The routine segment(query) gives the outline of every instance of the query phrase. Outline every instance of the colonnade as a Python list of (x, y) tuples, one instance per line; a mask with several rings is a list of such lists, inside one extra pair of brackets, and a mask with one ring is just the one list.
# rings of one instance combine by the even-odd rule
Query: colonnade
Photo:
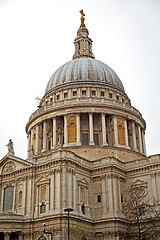
[[(100, 140), (98, 145), (105, 146), (112, 146), (121, 147), (134, 150), (141, 153), (146, 155), (145, 141), (145, 137), (144, 130), (139, 124), (134, 121), (130, 120), (114, 115), (110, 116), (104, 113), (98, 114), (99, 118), (99, 132), (101, 132), (101, 138), (99, 135), (98, 137)], [(46, 120), (38, 124), (29, 131), (28, 136), (28, 153), (34, 145), (34, 154), (38, 154), (38, 153), (47, 151), (52, 149), (56, 149), (58, 144), (60, 144), (57, 138), (57, 133), (59, 126), (57, 126), (57, 117), (53, 117), (53, 119)], [(82, 126), (81, 118), (81, 114), (77, 113), (78, 114), (74, 114), (76, 121), (76, 138), (75, 142), (70, 143), (68, 140), (68, 114), (61, 117), (63, 122), (62, 126), (63, 144), (61, 141), (61, 146), (66, 147), (75, 145), (75, 146), (83, 144), (82, 135), (83, 133), (81, 128)], [(94, 113), (87, 113), (88, 117), (88, 145), (95, 145), (94, 136)], [(48, 138), (47, 120), (52, 122), (50, 149), (49, 149), (47, 144)], [(40, 135), (40, 125), (43, 124), (41, 132), (41, 138)], [(112, 141), (109, 142), (109, 138), (111, 138), (112, 133)], [(123, 143), (121, 143), (120, 138), (123, 138)], [(123, 129), (119, 130), (119, 125)], [(111, 119), (108, 122), (108, 116)], [(41, 148), (40, 145), (40, 138), (41, 140)], [(120, 120), (122, 122), (119, 124)]]

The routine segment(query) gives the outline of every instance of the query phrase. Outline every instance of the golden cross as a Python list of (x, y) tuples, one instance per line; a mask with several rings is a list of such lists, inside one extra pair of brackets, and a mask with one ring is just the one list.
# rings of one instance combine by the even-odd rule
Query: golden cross
[(83, 8), (80, 12), (82, 16), (80, 19), (81, 21), (81, 25), (79, 25), (85, 27), (84, 20), (86, 19), (84, 18), (85, 14), (83, 12)]

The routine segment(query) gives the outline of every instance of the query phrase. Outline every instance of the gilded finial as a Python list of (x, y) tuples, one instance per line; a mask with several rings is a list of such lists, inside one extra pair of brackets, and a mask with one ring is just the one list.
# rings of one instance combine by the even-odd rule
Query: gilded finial
[(81, 25), (79, 26), (85, 27), (84, 20), (86, 19), (84, 18), (85, 14), (83, 12), (83, 8), (80, 12), (82, 16), (81, 15), (80, 21), (81, 19)]

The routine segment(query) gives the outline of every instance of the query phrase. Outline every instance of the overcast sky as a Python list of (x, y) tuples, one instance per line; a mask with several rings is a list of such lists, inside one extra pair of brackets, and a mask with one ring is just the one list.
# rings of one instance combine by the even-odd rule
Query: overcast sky
[(56, 69), (66, 62), (71, 60), (74, 53), (74, 47), (73, 42), (80, 24), (80, 10), (84, 9), (86, 26), (93, 41), (93, 52), (97, 60), (100, 60), (110, 66), (117, 74), (123, 83), (126, 93), (131, 100), (132, 105), (140, 111), (147, 124), (146, 135), (147, 154), (150, 155), (160, 153), (160, 145), (159, 141), (160, 129), (160, 54), (160, 0), (83, 0), (79, 1), (75, 0), (0, 0), (0, 110), (0, 159), (8, 153), (6, 145), (11, 137), (14, 143), (14, 149), (17, 156), (25, 159), (27, 155), (27, 137), (25, 131), (25, 126), (32, 112), (36, 110), (37, 106), (36, 97), (42, 98), (44, 94), (45, 88), (51, 76)]

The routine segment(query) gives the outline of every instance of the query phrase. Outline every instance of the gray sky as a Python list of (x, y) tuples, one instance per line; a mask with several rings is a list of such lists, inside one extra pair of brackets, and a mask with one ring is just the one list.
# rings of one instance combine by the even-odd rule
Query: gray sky
[(159, 121), (160, 117), (160, 69), (159, 65), (160, 61), (160, 0), (83, 0), (79, 1), (73, 0), (0, 0), (0, 110), (0, 159), (7, 154), (7, 149), (6, 145), (11, 137), (12, 141), (13, 139), (16, 156), (26, 158), (27, 150), (27, 137), (25, 131), (25, 126), (32, 112), (37, 108), (36, 96), (43, 97), (45, 89), (50, 77), (56, 69), (66, 62), (71, 60), (74, 53), (74, 47), (73, 42), (80, 24), (80, 15), (79, 10), (84, 9), (86, 24), (93, 42), (93, 49), (96, 59), (100, 60), (108, 65), (115, 71), (122, 81), (126, 92), (131, 100), (132, 105), (138, 109), (142, 114), (147, 123), (146, 136), (147, 154), (150, 155), (160, 153), (159, 143), (160, 127)]

